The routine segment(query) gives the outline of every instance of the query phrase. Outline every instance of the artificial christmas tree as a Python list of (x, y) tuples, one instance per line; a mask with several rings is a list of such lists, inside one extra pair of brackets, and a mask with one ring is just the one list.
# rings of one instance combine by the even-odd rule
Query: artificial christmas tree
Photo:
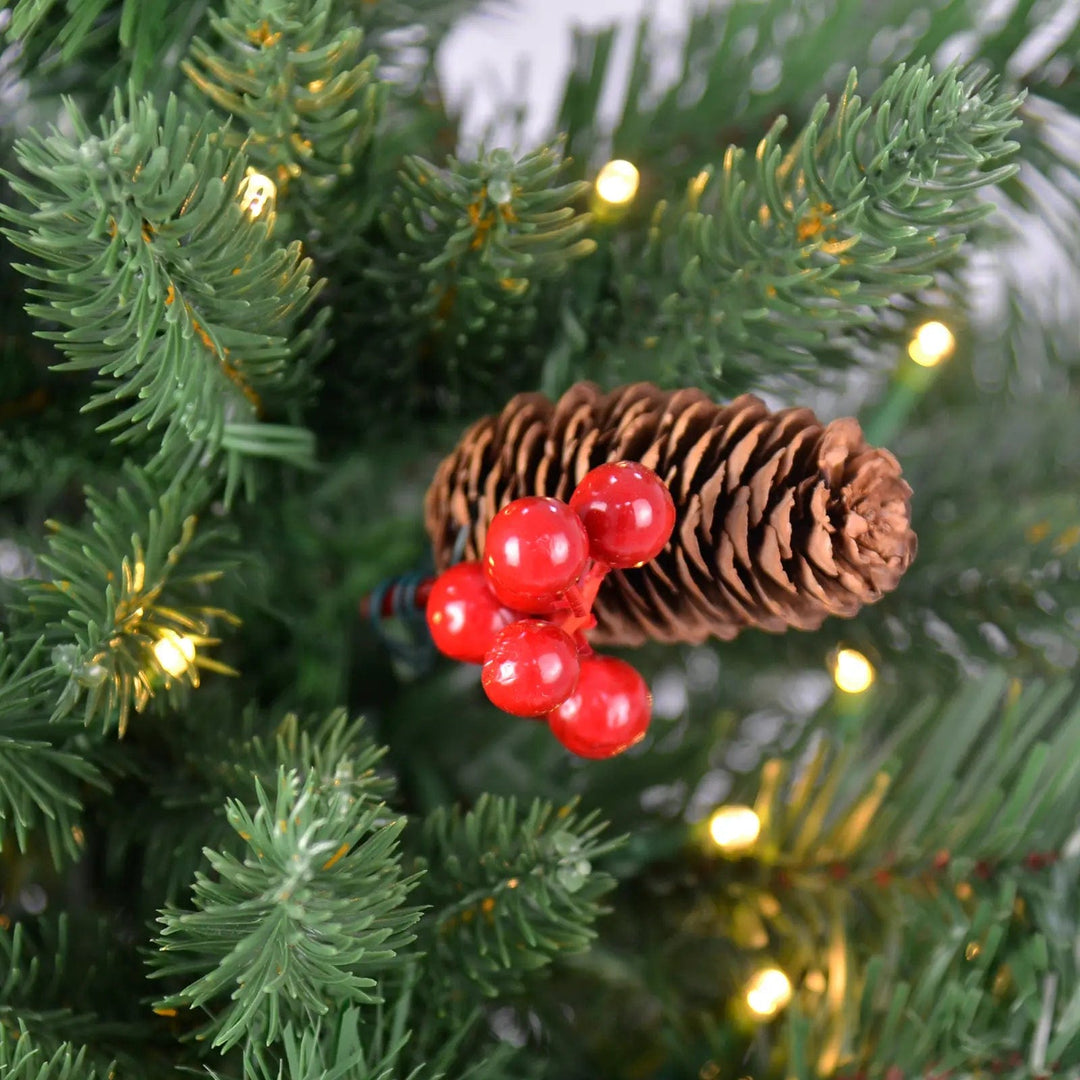
[[(1074, 1075), (1080, 1067), (1078, 920), (1080, 549), (1075, 247), (1080, 169), (1080, 15), (1047, 2), (730, 0), (690, 11), (675, 82), (656, 29), (642, 22), (617, 110), (615, 30), (576, 32), (572, 67), (551, 136), (535, 147), (470, 146), (438, 82), (436, 56), (468, 0), (18, 0), (0, 15), (3, 34), (0, 452), (0, 1078), (152, 1080), (195, 1073), (236, 1080), (868, 1078)], [(562, 531), (500, 532), (482, 565), (490, 522), (517, 498), (554, 500)], [(519, 567), (520, 545), (543, 535), (550, 565)]]

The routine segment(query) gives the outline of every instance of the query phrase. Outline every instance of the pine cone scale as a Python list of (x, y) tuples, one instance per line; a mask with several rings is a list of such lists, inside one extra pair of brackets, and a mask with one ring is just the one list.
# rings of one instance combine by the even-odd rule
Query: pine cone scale
[(488, 523), (499, 508), (524, 495), (543, 494), (566, 500), (589, 470), (606, 461), (637, 460), (653, 468), (670, 487), (678, 515), (670, 542), (651, 565), (607, 575), (596, 602), (597, 644), (636, 645), (649, 640), (697, 643), (711, 636), (729, 640), (748, 626), (779, 633), (789, 626), (814, 630), (830, 614), (849, 616), (895, 587), (915, 553), (916, 539), (910, 527), (910, 490), (890, 452), (866, 446), (858, 422), (847, 418), (824, 425), (805, 407), (770, 412), (761, 400), (746, 394), (721, 407), (696, 388), (668, 392), (643, 382), (603, 394), (593, 385), (581, 382), (553, 403), (539, 394), (518, 394), (499, 415), (476, 422), (440, 467), (426, 498), (426, 520), (440, 570), (449, 564), (464, 531), (464, 558), (480, 558)]

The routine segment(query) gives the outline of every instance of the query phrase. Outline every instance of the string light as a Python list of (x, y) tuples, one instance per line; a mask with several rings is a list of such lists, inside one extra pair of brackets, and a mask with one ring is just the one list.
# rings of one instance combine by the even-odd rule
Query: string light
[(273, 213), (276, 205), (276, 185), (271, 178), (263, 174), (252, 171), (245, 176), (238, 191), (241, 209), (253, 220), (258, 219), (266, 210), (268, 215)]
[(747, 984), (745, 998), (750, 1010), (758, 1016), (768, 1018), (773, 1016), (789, 1004), (793, 994), (791, 982), (785, 974), (777, 968), (765, 968), (755, 973)]
[(754, 810), (747, 806), (737, 805), (728, 805), (718, 808), (712, 815), (709, 822), (709, 832), (716, 845), (727, 854), (737, 854), (747, 851), (753, 847), (761, 831), (761, 822)]
[(630, 162), (619, 158), (606, 163), (598, 173), (595, 183), (595, 191), (602, 201), (611, 206), (625, 206), (633, 200), (639, 185), (639, 170)]
[(845, 648), (836, 653), (833, 663), (833, 676), (836, 686), (845, 693), (857, 694), (866, 691), (874, 681), (875, 671), (867, 657), (857, 650)]
[(951, 355), (955, 347), (955, 338), (948, 326), (936, 319), (920, 325), (908, 346), (908, 354), (914, 362), (924, 367), (936, 366)]
[(160, 666), (172, 677), (178, 678), (186, 672), (194, 660), (196, 652), (195, 645), (188, 637), (173, 633), (168, 633), (157, 641), (153, 647), (154, 656)]

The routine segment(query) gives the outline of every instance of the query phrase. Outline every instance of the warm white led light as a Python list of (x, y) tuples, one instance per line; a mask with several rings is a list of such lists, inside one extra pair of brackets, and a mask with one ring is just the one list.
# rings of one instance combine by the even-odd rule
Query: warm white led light
[(917, 330), (908, 347), (908, 354), (914, 362), (925, 367), (933, 367), (940, 363), (951, 355), (955, 346), (955, 338), (951, 330), (942, 322), (934, 320), (922, 324)]
[(718, 808), (712, 815), (709, 822), (709, 832), (716, 845), (727, 854), (736, 854), (749, 850), (757, 840), (761, 830), (761, 822), (754, 810), (747, 806), (737, 805), (728, 805)]
[(874, 681), (875, 671), (869, 659), (855, 649), (843, 648), (836, 654), (833, 666), (833, 678), (838, 688), (848, 693), (857, 694), (866, 691)]
[(602, 201), (612, 206), (622, 206), (628, 204), (634, 197), (639, 187), (639, 170), (630, 162), (619, 158), (606, 163), (598, 173), (595, 183), (596, 193)]
[(259, 218), (264, 211), (273, 212), (276, 204), (276, 185), (270, 177), (260, 173), (252, 172), (243, 179), (238, 192), (241, 209), (253, 220)]
[(177, 634), (170, 634), (159, 639), (153, 646), (155, 658), (162, 668), (172, 677), (179, 677), (185, 673), (195, 658), (196, 651), (194, 643), (187, 637)]
[(772, 1017), (789, 1003), (792, 997), (792, 985), (787, 976), (777, 968), (766, 968), (759, 971), (750, 979), (746, 989), (746, 1002), (752, 1012), (761, 1017)]

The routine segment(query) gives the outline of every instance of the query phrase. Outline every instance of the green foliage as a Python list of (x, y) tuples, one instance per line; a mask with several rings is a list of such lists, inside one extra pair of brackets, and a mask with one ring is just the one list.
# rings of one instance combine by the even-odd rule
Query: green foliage
[[(834, 1070), (838, 1056), (846, 1068), (871, 1078), (921, 1073), (930, 1061), (940, 1070), (982, 1070), (1017, 1078), (1071, 1068), (1076, 1059), (1080, 1020), (1076, 1013), (1076, 963), (1062, 935), (1072, 936), (1076, 930), (1075, 900), (1065, 890), (1076, 881), (1076, 863), (1054, 872), (1044, 884), (1001, 881), (980, 888), (978, 896), (962, 888), (963, 900), (947, 888), (919, 904), (901, 904), (888, 953), (874, 957), (857, 977), (844, 1005), (829, 1004), (831, 1035), (821, 1036), (821, 1017), (806, 998), (796, 1004), (790, 1023), (791, 1074), (805, 1080)], [(1051, 925), (1040, 922), (1050, 902), (1058, 909)]]
[(413, 41), (420, 37), (426, 50), (434, 50), (458, 20), (474, 13), (480, 8), (494, 13), (505, 4), (506, 0), (405, 0), (380, 0), (379, 4), (366, 0), (343, 0), (351, 19), (372, 35), (389, 36), (406, 29), (413, 31)]
[[(830, 995), (815, 1011), (808, 991), (790, 1021), (793, 1075), (808, 1077), (832, 1072), (838, 1058), (879, 1077), (895, 1066), (914, 1073), (931, 1061), (941, 1068), (988, 1067), (1039, 1043), (1042, 1013), (1054, 1018), (1054, 1061), (1070, 1048), (1063, 1065), (1076, 1064), (1080, 1018), (1068, 1004), (1078, 991), (1074, 958), (1052, 954), (1069, 951), (1079, 913), (1070, 890), (1080, 867), (1070, 847), (1079, 805), (1076, 757), (1068, 751), (1080, 736), (1080, 709), (1075, 678), (1024, 686), (990, 670), (977, 682), (962, 683), (950, 698), (916, 702), (896, 688), (866, 703), (838, 735), (812, 728), (818, 746), (797, 774), (777, 759), (764, 766), (754, 806), (764, 825), (755, 853), (763, 875), (749, 881), (721, 865), (714, 873), (724, 884), (744, 929), (755, 920), (792, 977), (817, 967), (823, 953), (829, 956)], [(1067, 859), (1048, 873), (1030, 858), (1064, 851)], [(1050, 979), (1057, 999), (1044, 999)]]
[(554, 283), (578, 260), (595, 250), (595, 241), (585, 236), (591, 218), (574, 208), (586, 185), (559, 182), (563, 165), (558, 149), (545, 147), (517, 159), (507, 150), (496, 149), (469, 163), (451, 158), (443, 169), (419, 157), (406, 158), (389, 208), (380, 216), (381, 235), (367, 272), (369, 287), (366, 300), (383, 357), (394, 356), (388, 376), (406, 384), (412, 394), (427, 393), (436, 386), (445, 397), (439, 404), (456, 406), (472, 398), (495, 400), (497, 395), (530, 385), (538, 378), (540, 356), (534, 340), (541, 331), (540, 315), (560, 296)]
[(205, 11), (207, 0), (196, 0), (180, 5), (161, 0), (65, 0), (62, 5), (56, 0), (16, 0), (7, 31), (8, 39), (19, 43), (26, 52), (26, 69), (32, 71), (40, 67), (54, 77), (60, 69), (88, 56), (95, 60), (95, 50), (102, 49), (115, 81), (122, 82), (128, 70), (137, 86), (144, 87), (164, 54)]
[(763, 822), (763, 844), (776, 858), (795, 867), (826, 866), (838, 860), (867, 870), (885, 866), (911, 867), (943, 850), (960, 859), (1020, 860), (1029, 851), (1060, 851), (1073, 831), (1076, 812), (1080, 812), (1080, 789), (1074, 780), (1080, 764), (1066, 749), (1080, 737), (1080, 706), (1074, 677), (1024, 684), (990, 668), (977, 680), (960, 680), (949, 697), (927, 697), (915, 702), (899, 687), (884, 688), (850, 715), (840, 733), (829, 738), (812, 726), (817, 746), (805, 769), (796, 774), (778, 760), (766, 765), (755, 806)]
[(409, 1045), (408, 1029), (411, 994), (406, 990), (391, 1007), (378, 1007), (374, 1023), (361, 1010), (351, 1007), (299, 1035), (290, 1024), (283, 1033), (280, 1058), (274, 1058), (256, 1046), (245, 1061), (245, 1080), (440, 1080), (444, 1077), (456, 1080), (517, 1080), (522, 1074), (511, 1070), (503, 1071), (501, 1064), (515, 1055), (509, 1046), (492, 1048), (482, 1060), (463, 1066), (454, 1060), (461, 1031), (451, 1033), (421, 1064), (410, 1067), (407, 1052)]
[(52, 675), (64, 683), (51, 711), (53, 719), (63, 719), (85, 697), (82, 719), (125, 732), (132, 710), (142, 713), (157, 690), (181, 694), (185, 687), (198, 685), (198, 668), (229, 671), (204, 653), (176, 674), (169, 671), (154, 646), (166, 638), (178, 649), (181, 637), (197, 648), (217, 643), (211, 635), (211, 620), (230, 620), (229, 614), (207, 604), (203, 589), (224, 572), (207, 550), (222, 534), (212, 529), (197, 530), (197, 513), (207, 502), (207, 486), (182, 469), (162, 491), (161, 479), (133, 467), (126, 471), (123, 485), (110, 497), (88, 488), (89, 528), (51, 523), (49, 550), (39, 561), (53, 574), (50, 581), (25, 583), (26, 606), (21, 636), (42, 634), (51, 651)]
[(222, 44), (216, 49), (199, 37), (194, 40), (183, 68), (198, 89), (228, 115), (241, 121), (232, 141), (243, 146), (252, 165), (276, 181), (278, 204), (297, 220), (288, 231), (305, 237), (316, 228), (330, 244), (348, 221), (348, 229), (359, 229), (361, 212), (350, 204), (359, 197), (355, 185), (343, 184), (359, 170), (382, 110), (386, 90), (375, 78), (376, 56), (362, 57), (363, 31), (354, 25), (336, 26), (333, 0), (281, 4), (273, 0), (227, 0), (224, 16), (210, 15), (210, 24)]
[[(638, 20), (627, 77), (614, 62), (622, 27), (579, 28), (574, 31), (572, 61), (555, 128), (568, 134), (568, 149), (583, 168), (610, 137), (612, 156), (629, 157), (668, 192), (688, 180), (719, 146), (754, 144), (780, 114), (801, 118), (810, 112), (821, 90), (841, 90), (845, 68), (856, 67), (865, 86), (878, 87), (900, 62), (911, 64), (936, 55), (954, 36), (967, 35), (980, 66), (1012, 86), (1043, 94), (1043, 84), (1059, 94), (1068, 90), (1067, 66), (1054, 58), (1075, 55), (1075, 15), (1061, 9), (1054, 14), (1069, 25), (1051, 51), (1021, 48), (1045, 16), (1047, 6), (1028, 0), (1012, 5), (1003, 19), (984, 19), (985, 7), (976, 0), (942, 0), (932, 11), (912, 0), (879, 0), (871, 5), (855, 0), (733, 0), (723, 5), (706, 5), (688, 13), (686, 33), (680, 39), (677, 71), (670, 74), (672, 42), (649, 14)], [(614, 99), (616, 118), (609, 133), (599, 122), (599, 104)]]
[(513, 799), (482, 796), (471, 811), (437, 809), (425, 820), (418, 849), (418, 866), (427, 870), (417, 896), (432, 907), (421, 924), (422, 941), (429, 953), (428, 963), (445, 980), (467, 979), (489, 997), (520, 987), (524, 974), (547, 965), (557, 956), (586, 949), (595, 935), (592, 925), (603, 910), (599, 899), (615, 885), (613, 877), (593, 870), (593, 861), (617, 848), (619, 841), (599, 840), (604, 827), (593, 813), (580, 818), (570, 806), (559, 808), (536, 800), (523, 815)]
[[(8, 327), (0, 338), (0, 605), (0, 626), (0, 923), (0, 1007), (0, 1074), (27, 1078), (158, 1077), (210, 1065), (226, 1080), (578, 1080), (591, 1076), (684, 1080), (734, 1070), (767, 1078), (1059, 1072), (1080, 1067), (1076, 842), (1080, 572), (1077, 514), (1075, 288), (1056, 300), (1015, 250), (1026, 233), (1046, 233), (1074, 264), (1077, 232), (1077, 13), (1019, 0), (992, 14), (977, 0), (733, 0), (691, 12), (676, 85), (661, 84), (660, 37), (642, 23), (612, 130), (599, 112), (614, 96), (615, 34), (580, 33), (559, 124), (568, 134), (523, 157), (462, 147), (435, 73), (434, 50), (475, 0), (223, 0), (212, 16), (205, 1), (15, 0), (7, 63), (25, 82), (10, 87), (7, 233), (32, 266), (3, 269)], [(877, 415), (913, 484), (921, 555), (893, 597), (818, 633), (637, 654), (657, 698), (650, 740), (612, 763), (571, 762), (541, 725), (506, 723), (461, 665), (420, 677), (394, 669), (355, 602), (420, 552), (423, 489), (458, 428), (402, 419), (499, 407), (512, 392), (627, 376), (763, 388), (785, 403)], [(930, 307), (959, 333), (958, 354), (900, 410), (874, 379)], [(755, 803), (764, 831), (747, 858), (723, 859), (688, 820), (721, 801)], [(642, 190), (624, 214), (589, 219), (587, 177), (613, 155), (640, 165)], [(736, 1016), (750, 972), (777, 963), (796, 992), (785, 1018), (749, 1029)], [(821, 663), (839, 639), (872, 652), (879, 679), (858, 699), (830, 690)], [(1000, 313), (962, 312), (963, 296), (995, 298), (963, 274), (969, 237), (1010, 266)], [(321, 372), (326, 394), (308, 411), (327, 312), (307, 322), (316, 297), (333, 296), (339, 345)], [(244, 213), (248, 163), (276, 180), (279, 215)], [(48, 845), (58, 866), (41, 916), (21, 897)], [(73, 520), (85, 480), (93, 485), (83, 526), (56, 526), (46, 557), (33, 563), (41, 520)], [(161, 912), (152, 967), (163, 989), (153, 1010), (140, 961), (150, 912)], [(197, 664), (171, 676), (153, 646), (195, 642)], [(205, 516), (230, 517), (246, 553), (237, 569)], [(86, 730), (82, 718), (107, 730), (154, 706), (160, 722), (133, 724), (123, 743)], [(244, 630), (206, 656), (226, 607), (245, 615)], [(330, 282), (323, 294), (298, 246), (275, 245), (270, 228), (304, 243)], [(243, 674), (193, 687), (198, 671), (227, 659)], [(311, 463), (313, 436), (324, 458), (318, 484), (280, 467)], [(69, 415), (88, 398), (111, 446)], [(976, 62), (970, 73), (932, 68), (962, 46)], [(165, 98), (185, 69), (195, 115)], [(840, 394), (805, 400), (807, 378), (822, 374)], [(28, 342), (22, 279), (46, 347)], [(618, 850), (596, 824), (600, 815), (632, 835)], [(94, 128), (55, 95), (67, 87)], [(1004, 208), (988, 228), (982, 197)]]
[(256, 780), (257, 809), (253, 815), (239, 799), (228, 801), (227, 821), (245, 844), (245, 859), (207, 848), (211, 874), (197, 873), (193, 891), (194, 910), (168, 908), (161, 912), (155, 975), (194, 980), (162, 1002), (162, 1007), (213, 1008), (215, 1014), (203, 1034), (213, 1034), (212, 1045), (226, 1049), (245, 1042), (269, 1044), (280, 1039), (287, 1023), (309, 1025), (336, 1008), (379, 1001), (380, 979), (395, 962), (397, 952), (413, 938), (408, 931), (420, 914), (402, 905), (413, 882), (402, 878), (397, 843), (405, 821), (390, 819), (383, 807), (353, 793), (353, 784), (309, 770), (307, 776), (280, 769), (272, 798)]
[[(889, 3), (878, 3), (870, 10), (859, 0), (735, 0), (721, 7), (709, 5), (690, 12), (676, 78), (666, 80), (659, 74), (670, 60), (670, 45), (648, 15), (639, 20), (632, 47), (629, 74), (624, 83), (613, 61), (622, 27), (574, 28), (571, 64), (555, 127), (568, 134), (568, 150), (584, 167), (607, 132), (600, 130), (599, 107), (602, 99), (618, 93), (618, 116), (610, 133), (612, 156), (628, 157), (657, 180), (683, 178), (724, 143), (746, 141), (748, 134), (777, 114), (801, 106), (809, 88), (818, 93), (838, 58), (836, 45), (843, 43), (842, 63), (867, 65), (868, 59), (863, 52), (877, 30), (889, 24)], [(773, 76), (767, 80), (755, 75), (767, 71)]]
[[(1053, 387), (1059, 380), (1028, 354), (1021, 360), (1034, 382), (1030, 391), (979, 393), (969, 372), (961, 369), (937, 382), (931, 391), (935, 407), (890, 440), (914, 489), (913, 525), (919, 537), (919, 556), (905, 577), (902, 593), (862, 612), (853, 627), (836, 626), (833, 631), (886, 658), (899, 648), (920, 653), (942, 652), (972, 671), (982, 663), (1006, 664), (1015, 675), (1058, 674), (1073, 663), (1080, 640), (1079, 628), (1068, 613), (1080, 603), (1080, 540), (1073, 492), (1080, 481), (1080, 455), (1072, 439), (1078, 403), (1075, 393), (1039, 385), (1045, 378)], [(960, 343), (962, 351), (974, 353), (985, 381), (1006, 383), (1013, 358), (999, 355), (1013, 346), (980, 334)], [(928, 686), (948, 663), (912, 674), (913, 679)], [(1059, 373), (1072, 362), (1062, 354), (1055, 369)], [(1000, 499), (1012, 508), (1002, 516)]]
[(50, 1054), (37, 1045), (33, 1037), (22, 1027), (12, 1032), (0, 1024), (0, 1073), (8, 1080), (105, 1080), (111, 1074), (108, 1069), (100, 1071), (87, 1061), (85, 1048), (76, 1053), (71, 1045), (63, 1044)]
[(0, 1035), (29, 1029), (55, 1046), (57, 1040), (85, 1038), (94, 1023), (92, 1017), (78, 1015), (56, 1005), (62, 994), (63, 963), (67, 949), (67, 922), (62, 919), (57, 926), (58, 934), (51, 950), (33, 945), (23, 925), (6, 926), (0, 929), (0, 970), (3, 974), (0, 984)]
[[(23, 1030), (41, 1055), (48, 1056), (67, 1044), (81, 1046), (88, 1067), (92, 1065), (104, 1076), (113, 1073), (137, 1080), (160, 1075), (160, 1048), (152, 1048), (153, 1024), (148, 1025), (146, 1009), (138, 1004), (133, 995), (143, 988), (128, 928), (121, 927), (118, 922), (81, 911), (71, 915), (50, 913), (0, 928), (0, 1033), (13, 1037)], [(15, 882), (7, 877), (5, 887), (15, 888)]]
[(708, 376), (736, 388), (776, 371), (815, 372), (819, 366), (818, 347), (843, 343), (846, 332), (873, 323), (875, 310), (895, 301), (897, 293), (915, 294), (933, 281), (930, 271), (955, 256), (970, 227), (991, 210), (990, 205), (971, 201), (970, 192), (1008, 179), (1016, 167), (1002, 163), (1017, 147), (1008, 140), (1019, 100), (981, 79), (963, 81), (954, 69), (937, 76), (925, 64), (897, 69), (863, 106), (852, 74), (834, 111), (822, 98), (805, 127), (786, 149), (780, 144), (786, 121), (780, 118), (757, 148), (752, 171), (746, 167), (744, 151), (729, 147), (717, 178), (707, 169), (694, 180), (676, 214), (659, 206), (646, 251), (624, 264), (624, 309), (631, 314), (624, 329), (631, 345), (645, 346), (645, 362), (668, 378)]
[[(245, 1067), (245, 1075), (252, 1080), (341, 1080), (392, 1080), (395, 1076), (395, 1061), (401, 1049), (402, 1038), (384, 1053), (381, 1046), (365, 1047), (361, 1037), (362, 1023), (360, 1010), (352, 1005), (327, 1021), (325, 1032), (322, 1023), (298, 1033), (292, 1024), (287, 1025), (282, 1034), (281, 1058), (270, 1059), (260, 1048), (254, 1048)], [(405, 1080), (410, 1080), (416, 1074), (411, 1072)]]
[(73, 860), (82, 853), (80, 819), (84, 786), (106, 786), (98, 769), (70, 745), (79, 726), (68, 723), (49, 723), (54, 704), (53, 679), (47, 667), (42, 666), (41, 645), (35, 645), (18, 662), (8, 643), (0, 639), (0, 851), (13, 839), (19, 851), (28, 851), (35, 830), (42, 829), (54, 861), (59, 864), (64, 855)]
[(67, 328), (39, 331), (68, 357), (59, 370), (96, 371), (113, 382), (91, 400), (90, 407), (123, 406), (101, 426), (126, 439), (161, 428), (166, 448), (194, 442), (209, 452), (228, 451), (230, 482), (237, 481), (241, 455), (272, 456), (302, 465), (311, 458), (312, 437), (301, 429), (256, 423), (267, 411), (306, 388), (305, 359), (316, 341), (314, 329), (297, 330), (297, 324), (318, 291), (297, 243), (285, 249), (272, 243), (266, 222), (248, 220), (236, 197), (246, 168), (242, 155), (228, 157), (216, 132), (194, 125), (171, 97), (163, 115), (131, 89), (126, 102), (118, 91), (97, 136), (72, 106), (68, 112), (73, 135), (32, 133), (15, 145), (27, 179), (11, 177), (12, 186), (34, 209), (0, 208), (10, 225), (4, 234), (39, 261), (19, 268), (40, 285), (31, 291), (46, 302), (27, 306), (31, 314)]
[(361, 720), (349, 720), (343, 710), (336, 710), (320, 722), (288, 714), (267, 734), (267, 721), (252, 707), (237, 721), (207, 709), (197, 726), (165, 729), (171, 752), (166, 762), (149, 762), (147, 782), (161, 799), (162, 812), (147, 820), (135, 819), (125, 831), (117, 830), (113, 838), (123, 852), (130, 846), (144, 850), (144, 878), (157, 884), (161, 896), (172, 903), (190, 884), (205, 847), (224, 850), (237, 838), (227, 821), (225, 800), (232, 795), (254, 813), (258, 806), (257, 785), (273, 790), (280, 770), (319, 777), (322, 785), (355, 798), (358, 805), (375, 805), (391, 797), (393, 781), (376, 771), (385, 751), (372, 742)]
[[(238, 735), (214, 718), (210, 721), (217, 726), (219, 743), (214, 747), (210, 730), (198, 743), (184, 750), (188, 772), (198, 778), (198, 789), (204, 800), (218, 801), (214, 788), (224, 796), (231, 793), (253, 807), (257, 782), (268, 788), (274, 786), (280, 769), (306, 776), (316, 776), (324, 789), (333, 789), (362, 805), (382, 805), (393, 793), (393, 778), (375, 771), (386, 752), (367, 735), (363, 720), (350, 720), (344, 710), (339, 708), (317, 723), (309, 719), (302, 722), (295, 712), (287, 714), (275, 727), (272, 738), (264, 738), (253, 728), (254, 712), (250, 709)], [(238, 796), (242, 784), (248, 794)]]

